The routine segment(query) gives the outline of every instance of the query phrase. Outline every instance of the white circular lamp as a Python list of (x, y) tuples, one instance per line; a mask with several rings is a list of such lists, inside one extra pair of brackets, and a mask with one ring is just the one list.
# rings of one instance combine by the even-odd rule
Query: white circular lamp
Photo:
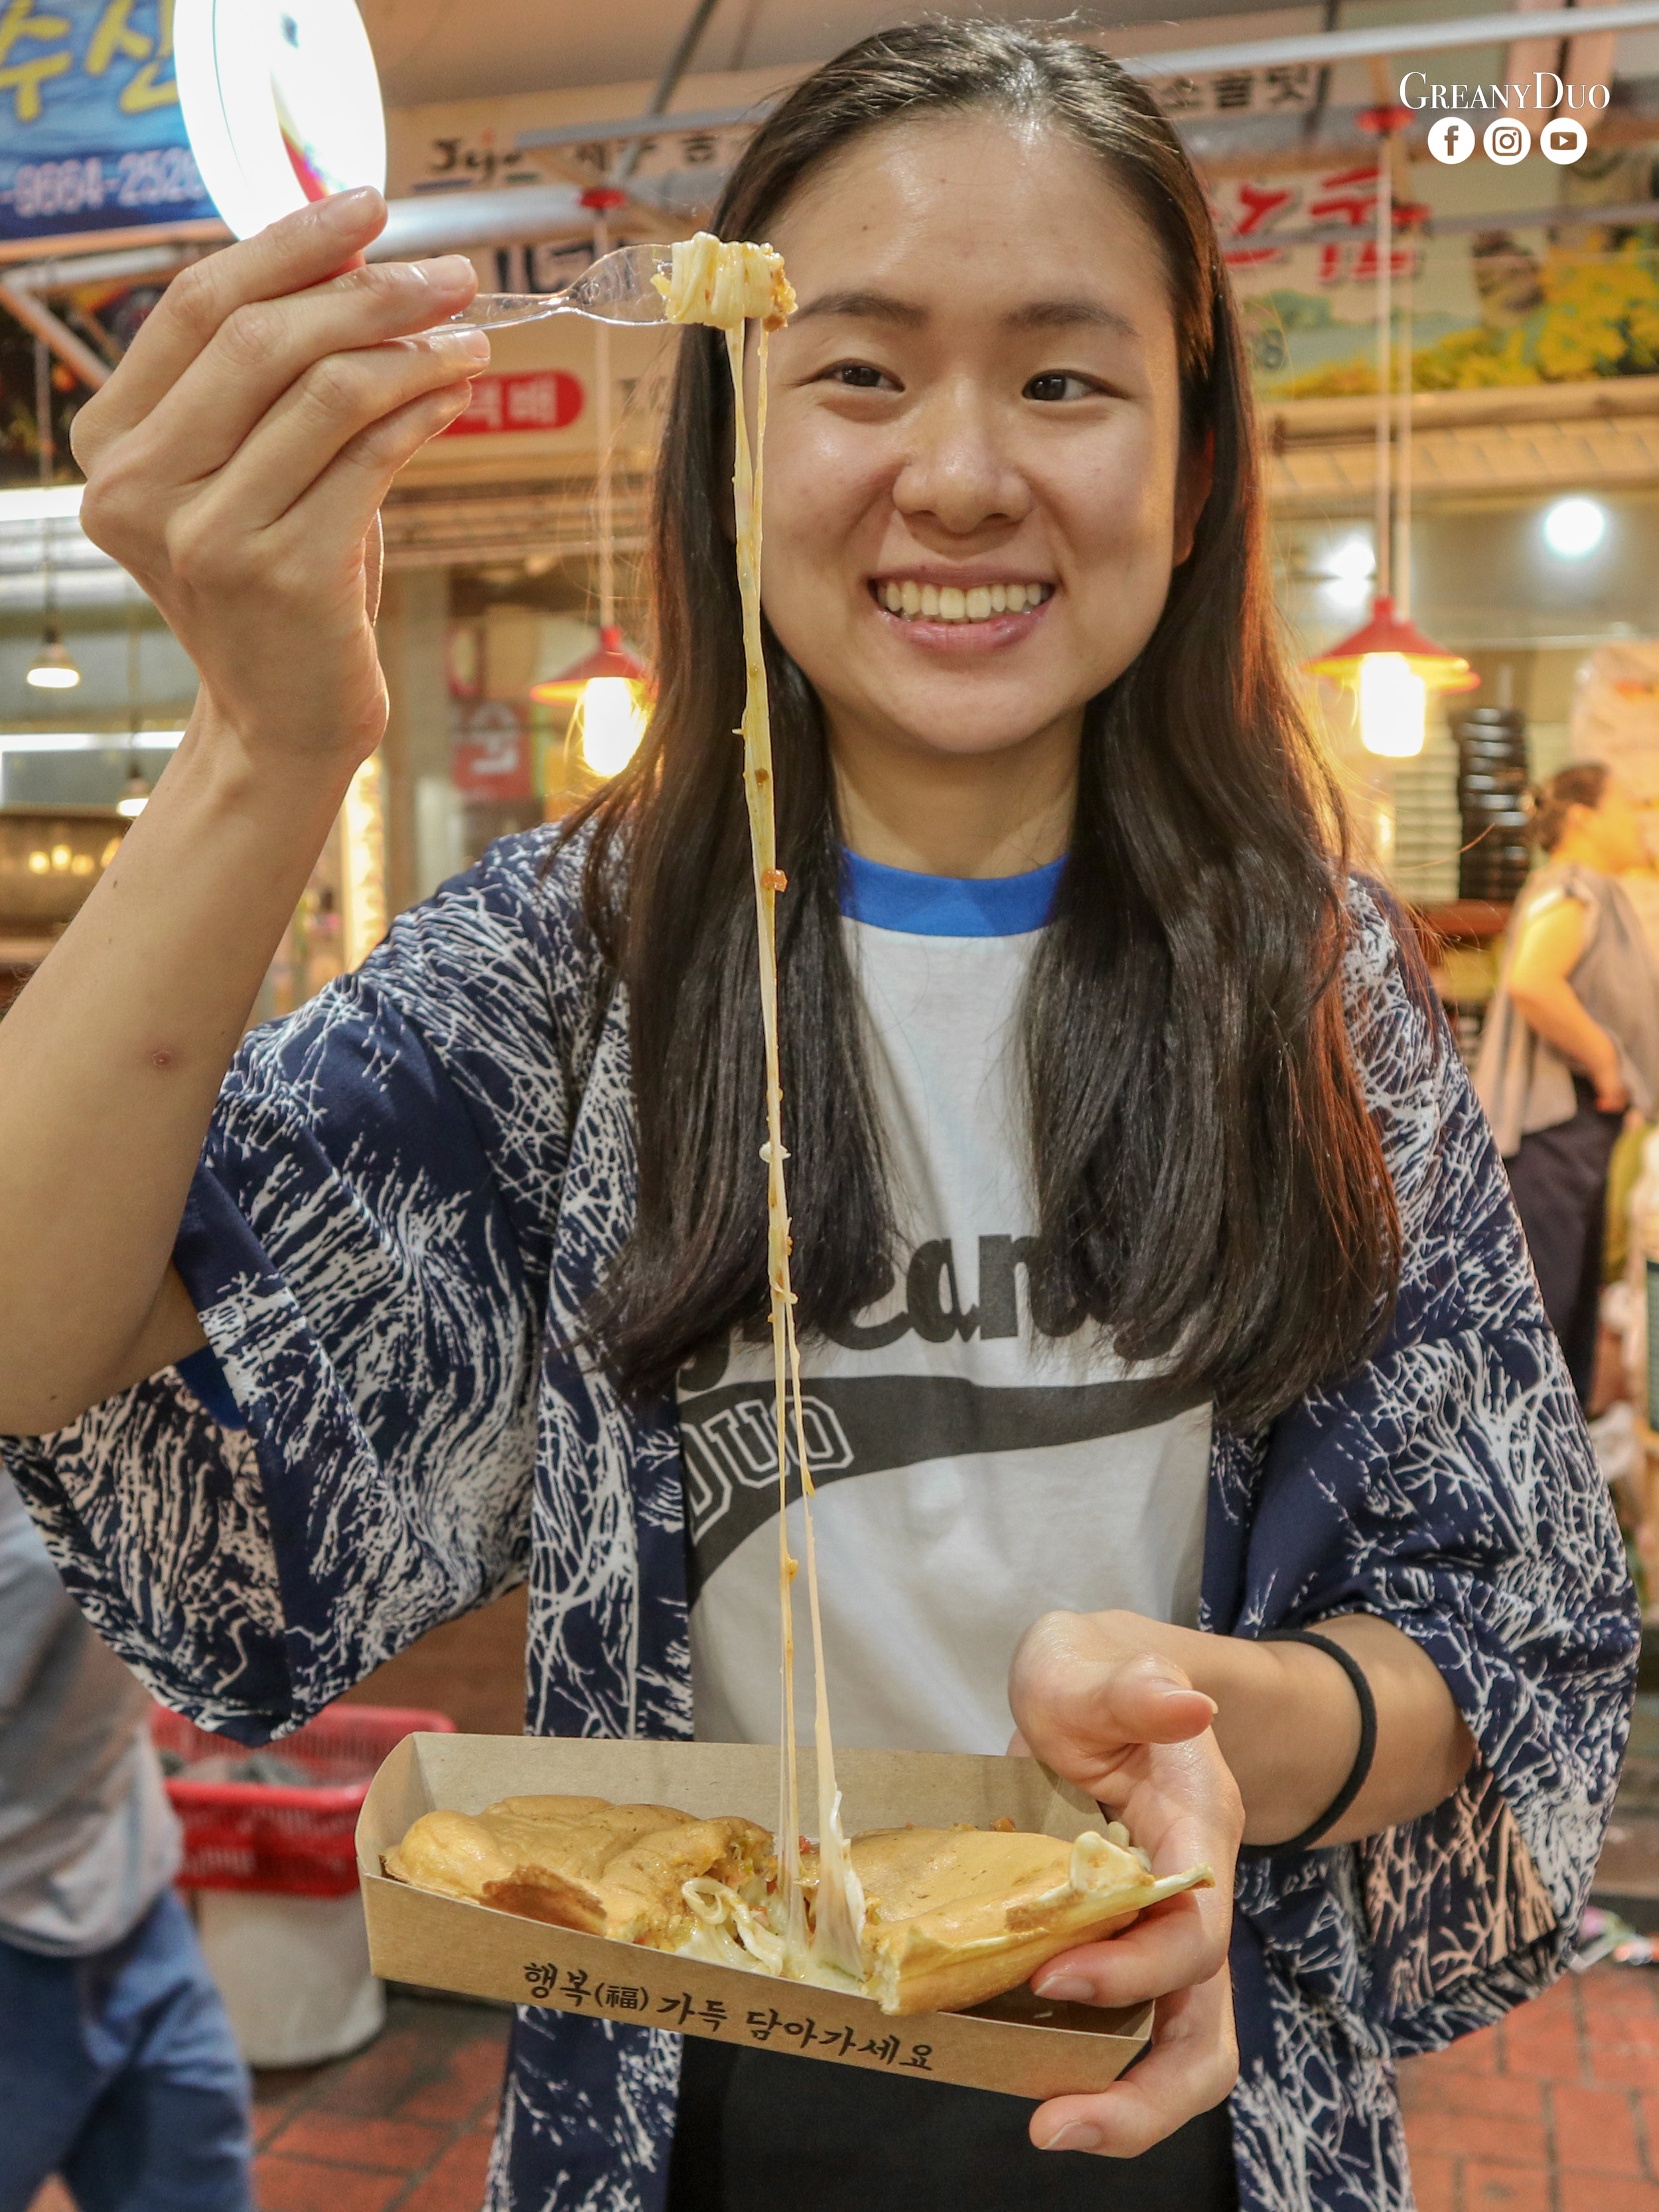
[(240, 239), (331, 192), (368, 184), (384, 190), (386, 173), (385, 120), (377, 74), (366, 30), (354, 0), (177, 0), (174, 28), (177, 79), (185, 132), (207, 190), (228, 228)]
[(1600, 546), (1607, 532), (1607, 512), (1601, 503), (1585, 496), (1571, 496), (1556, 502), (1545, 514), (1541, 528), (1547, 546), (1559, 558), (1570, 560), (1584, 559)]

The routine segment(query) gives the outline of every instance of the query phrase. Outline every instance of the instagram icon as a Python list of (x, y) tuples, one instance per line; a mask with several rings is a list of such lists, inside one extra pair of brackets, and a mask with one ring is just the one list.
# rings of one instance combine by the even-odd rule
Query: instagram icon
[(1482, 138), (1487, 157), (1498, 165), (1509, 166), (1520, 162), (1530, 150), (1531, 135), (1527, 125), (1513, 119), (1499, 118), (1487, 125)]

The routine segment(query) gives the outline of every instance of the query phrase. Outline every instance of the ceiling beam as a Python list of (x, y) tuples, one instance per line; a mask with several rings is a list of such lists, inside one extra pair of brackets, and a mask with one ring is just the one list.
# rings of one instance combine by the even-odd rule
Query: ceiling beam
[[(1139, 80), (1158, 81), (1184, 75), (1307, 62), (1322, 64), (1494, 45), (1508, 46), (1516, 37), (1559, 39), (1583, 32), (1587, 17), (1575, 9), (1522, 12), (1512, 10), (1447, 21), (1379, 26), (1121, 57), (1124, 70)], [(1620, 4), (1596, 8), (1593, 22), (1598, 34), (1659, 26), (1659, 0), (1620, 0)], [(1090, 42), (1109, 46), (1110, 33), (1099, 34)]]
[[(1125, 72), (1141, 81), (1158, 82), (1191, 74), (1307, 63), (1328, 67), (1343, 62), (1511, 44), (1522, 31), (1528, 39), (1562, 39), (1584, 32), (1586, 17), (1576, 9), (1532, 11), (1509, 10), (1447, 21), (1408, 23), (1120, 56)], [(526, 148), (628, 143), (655, 135), (757, 125), (778, 105), (781, 96), (739, 106), (570, 124), (520, 131), (518, 143)], [(1659, 0), (1618, 0), (1618, 4), (1595, 7), (1595, 27), (1598, 34), (1659, 27)], [(1110, 51), (1111, 33), (1091, 33), (1088, 42)]]
[(15, 280), (0, 283), (0, 302), (33, 336), (42, 340), (84, 385), (95, 391), (102, 387), (112, 374), (110, 367), (31, 292)]

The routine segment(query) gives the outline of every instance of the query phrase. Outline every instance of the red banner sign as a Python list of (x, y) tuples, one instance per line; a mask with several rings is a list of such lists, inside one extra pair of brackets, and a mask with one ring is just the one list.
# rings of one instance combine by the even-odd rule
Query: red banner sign
[(537, 372), (483, 374), (474, 380), (470, 406), (441, 434), (453, 436), (562, 429), (577, 420), (586, 398), (580, 380), (564, 370), (552, 369)]
[(465, 795), (504, 800), (528, 798), (534, 793), (531, 741), (526, 710), (509, 702), (483, 702), (470, 705), (456, 704), (452, 718), (452, 773), (454, 787)]

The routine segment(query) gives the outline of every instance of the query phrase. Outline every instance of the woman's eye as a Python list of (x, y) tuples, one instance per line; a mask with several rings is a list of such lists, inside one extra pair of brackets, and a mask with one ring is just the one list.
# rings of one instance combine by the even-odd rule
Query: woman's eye
[(872, 364), (862, 362), (849, 362), (834, 365), (827, 373), (829, 380), (848, 389), (866, 391), (898, 388), (896, 382)]
[(1055, 372), (1040, 374), (1031, 379), (1024, 388), (1023, 396), (1029, 399), (1042, 402), (1068, 401), (1092, 396), (1099, 390), (1091, 381), (1078, 375)]

